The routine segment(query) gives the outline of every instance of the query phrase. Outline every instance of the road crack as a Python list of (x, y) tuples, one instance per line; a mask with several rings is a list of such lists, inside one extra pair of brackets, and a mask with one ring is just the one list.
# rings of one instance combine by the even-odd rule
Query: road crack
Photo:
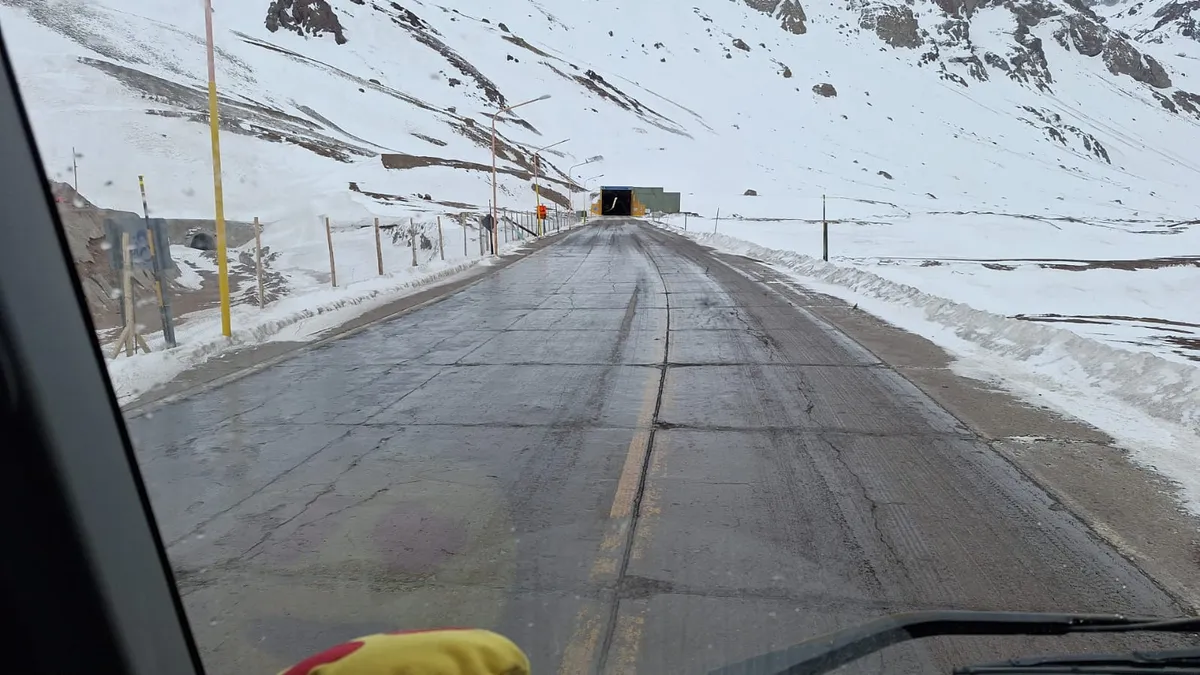
[[(296, 513), (270, 528), (259, 540), (232, 559), (248, 563), (263, 552), (262, 546), (281, 530), (304, 514), (318, 501), (336, 490), (341, 479), (361, 464), (362, 460), (383, 448), (396, 434), (390, 434), (380, 438), (375, 445), (356, 457), (332, 478), (325, 486), (306, 502)], [(321, 521), (339, 513), (367, 502), (399, 484), (403, 483), (385, 485), (365, 497), (304, 524), (299, 527), (305, 527)]]
[[(630, 514), (630, 524), (626, 531), (616, 578), (616, 593), (602, 634), (598, 672), (605, 672), (616, 635), (620, 608), (620, 589), (628, 587), (628, 572), (645, 494), (647, 479), (652, 460), (662, 406), (667, 372), (670, 361), (670, 295), (663, 294), (666, 307), (665, 339), (654, 408), (650, 421), (650, 428), (646, 443), (646, 451), (642, 460)], [(635, 231), (632, 236), (633, 245), (650, 261), (658, 275), (660, 283), (665, 292), (667, 285), (660, 264), (645, 247)], [(627, 335), (632, 323), (633, 313), (629, 308), (636, 309), (636, 297), (641, 288), (640, 283), (635, 286), (633, 299), (622, 322), (622, 333)]]
[(180, 543), (197, 534), (217, 519), (229, 513), (294, 471), (310, 461), (323, 452), (348, 437), (354, 430), (353, 426), (341, 434), (280, 473), (239, 500), (206, 518), (187, 532), (173, 540), (167, 545), (168, 549)]
[(868, 514), (871, 526), (879, 543), (884, 549), (886, 554), (897, 567), (903, 568), (900, 557), (894, 546), (885, 534), (885, 529), (880, 521), (879, 510), (881, 506), (894, 505), (894, 503), (876, 499), (871, 494), (861, 475), (850, 466), (843, 455), (844, 449), (824, 434), (816, 435), (832, 452), (832, 458), (844, 471), (851, 479), (860, 497), (868, 506)]

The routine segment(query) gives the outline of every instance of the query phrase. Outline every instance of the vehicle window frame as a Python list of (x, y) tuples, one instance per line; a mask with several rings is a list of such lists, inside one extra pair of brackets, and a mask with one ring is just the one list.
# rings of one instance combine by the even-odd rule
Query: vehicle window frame
[[(121, 672), (139, 675), (204, 673), (201, 661), (153, 514), (80, 285), (73, 260), (20, 94), (4, 33), (0, 25), (0, 66), (5, 80), (0, 89), (0, 135), (5, 141), (0, 157), (0, 206), (5, 218), (0, 230), (0, 398), (5, 424), (6, 467), (14, 471), (9, 505), (20, 496), (19, 511), (4, 514), (8, 553), (2, 565), (5, 605), (22, 630), (7, 639), (27, 641), (20, 647), (41, 672)], [(94, 670), (66, 666), (91, 663)]]

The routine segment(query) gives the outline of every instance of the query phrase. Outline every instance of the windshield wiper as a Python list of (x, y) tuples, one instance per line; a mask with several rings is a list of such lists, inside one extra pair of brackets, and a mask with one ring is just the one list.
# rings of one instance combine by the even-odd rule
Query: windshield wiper
[[(892, 615), (804, 642), (784, 650), (769, 653), (712, 671), (708, 675), (812, 675), (824, 673), (895, 644), (932, 636), (1044, 635), (1064, 635), (1072, 633), (1152, 631), (1163, 632), (1200, 632), (1200, 617), (1169, 619), (1104, 615), (1003, 612), (934, 611)], [(1017, 666), (1010, 662), (990, 666), (1010, 668), (1006, 671), (960, 671), (965, 672), (1056, 672), (1051, 668), (1061, 668), (1070, 673), (1068, 661), (1088, 659), (1084, 656), (1059, 657), (1059, 663), (1036, 666), (1037, 659), (1030, 659), (1030, 665)], [(1093, 664), (1097, 668), (1155, 668), (1151, 671), (1108, 670), (1087, 671), (1116, 673), (1137, 672), (1169, 673), (1178, 666), (1166, 664), (1160, 666), (1136, 661), (1137, 655), (1115, 656), (1126, 661), (1108, 666)], [(1194, 672), (1195, 668), (1189, 664), (1184, 666)], [(1027, 670), (1010, 670), (1019, 667)], [(1140, 653), (1144, 657), (1153, 655)]]
[(1123, 674), (1144, 673), (1200, 673), (1200, 648), (1189, 649), (1151, 652), (1133, 652), (1126, 654), (1089, 654), (1064, 656), (1019, 658), (1001, 662), (963, 667), (955, 670), (956, 675), (995, 675), (1019, 673), (1119, 673)]

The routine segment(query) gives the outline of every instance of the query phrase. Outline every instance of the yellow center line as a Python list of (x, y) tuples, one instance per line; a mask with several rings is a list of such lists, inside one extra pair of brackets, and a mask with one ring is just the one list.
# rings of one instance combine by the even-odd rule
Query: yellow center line
[(585, 605), (580, 611), (576, 618), (576, 629), (565, 649), (558, 671), (559, 675), (578, 675), (590, 672), (594, 659), (594, 655), (599, 643), (602, 625), (602, 617), (599, 612), (589, 610), (590, 605)]
[[(630, 517), (640, 481), (650, 440), (650, 425), (657, 393), (657, 380), (654, 384), (654, 397), (648, 399), (649, 407), (649, 417), (639, 417), (638, 428), (631, 440), (610, 511), (610, 519), (616, 519)], [(644, 407), (641, 415), (645, 416), (646, 411)]]
[(642, 404), (636, 423), (636, 429), (629, 444), (610, 510), (609, 519), (597, 558), (592, 569), (592, 581), (600, 581), (617, 573), (628, 533), (646, 456), (648, 452), (654, 413), (658, 397), (658, 390), (661, 374), (656, 370), (652, 370), (644, 388)]
[[(633, 511), (650, 443), (653, 422), (662, 374), (658, 369), (650, 369), (644, 389), (642, 403), (619, 477), (599, 551), (591, 569), (590, 578), (592, 582), (614, 581), (619, 573), (623, 550), (632, 522)], [(574, 632), (565, 649), (558, 671), (559, 675), (575, 675), (590, 672), (596, 662), (596, 652), (599, 646), (602, 629), (607, 620), (608, 611), (597, 602), (586, 601), (576, 615)], [(618, 620), (618, 634), (614, 635), (614, 644), (621, 644), (618, 656), (621, 673), (632, 673), (640, 638), (644, 617), (639, 614), (631, 625), (625, 620)]]
[(622, 675), (633, 675), (636, 671), (637, 658), (645, 621), (645, 602), (638, 602), (636, 610), (631, 613), (620, 615), (618, 619), (612, 644), (612, 656), (609, 663), (608, 671)]

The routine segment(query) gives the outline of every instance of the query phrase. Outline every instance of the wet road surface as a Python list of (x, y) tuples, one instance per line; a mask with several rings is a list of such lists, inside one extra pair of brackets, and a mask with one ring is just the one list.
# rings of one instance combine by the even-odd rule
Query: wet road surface
[[(607, 221), (583, 229), (443, 300), (129, 422), (144, 475), (208, 669), (214, 673), (269, 673), (339, 641), (380, 630), (465, 625), (494, 628), (527, 650), (537, 673), (696, 673), (890, 612), (936, 608), (1080, 611), (1172, 615), (1182, 611), (1166, 594), (907, 381), (802, 309), (822, 299), (761, 283), (691, 243), (634, 221)], [(934, 641), (890, 650), (854, 665), (855, 672), (923, 672), (1030, 651), (1167, 644), (1123, 638), (1050, 642), (1022, 639)]]

